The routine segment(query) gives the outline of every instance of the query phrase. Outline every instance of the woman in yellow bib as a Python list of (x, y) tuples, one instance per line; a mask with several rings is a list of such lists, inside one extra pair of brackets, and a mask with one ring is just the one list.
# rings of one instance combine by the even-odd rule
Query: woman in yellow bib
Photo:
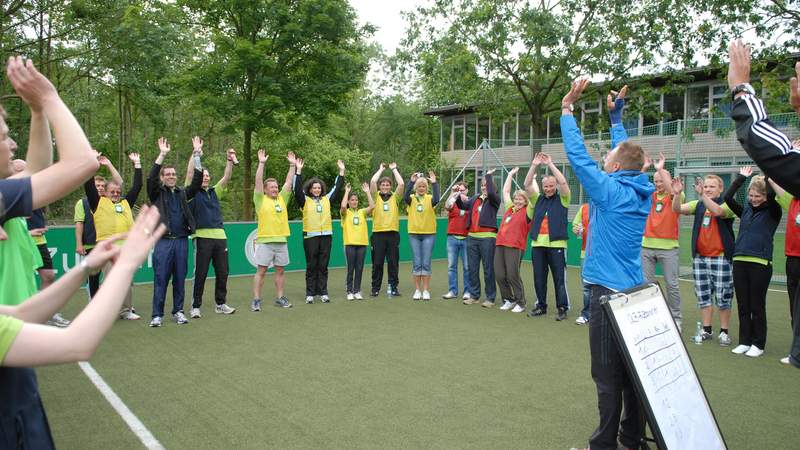
[(306, 304), (312, 304), (315, 296), (319, 296), (322, 302), (326, 303), (330, 302), (327, 288), (328, 268), (332, 243), (332, 230), (331, 201), (342, 188), (344, 178), (345, 166), (341, 159), (337, 161), (339, 173), (330, 192), (325, 193), (326, 189), (324, 182), (318, 178), (312, 177), (304, 185), (301, 173), (304, 164), (303, 159), (297, 158), (294, 186), (294, 195), (297, 203), (301, 209), (303, 217), (303, 224), (304, 252), (307, 263), (306, 276)]
[[(440, 199), (440, 190), (434, 173), (430, 170), (428, 180), (420, 172), (412, 175), (405, 194), (404, 199), (408, 207), (408, 233), (413, 256), (413, 267), (412, 272), (415, 286), (415, 290), (412, 299), (430, 301), (430, 284), (432, 252), (436, 235), (436, 217), (434, 209)], [(432, 194), (428, 193), (430, 179)]]
[(368, 207), (359, 209), (359, 200), (356, 192), (351, 192), (350, 184), (346, 184), (344, 194), (341, 204), (341, 224), (347, 264), (347, 274), (346, 278), (347, 300), (362, 300), (361, 283), (366, 251), (369, 241), (366, 217), (371, 215), (376, 203), (370, 193), (370, 186), (364, 182), (361, 187), (368, 200)]

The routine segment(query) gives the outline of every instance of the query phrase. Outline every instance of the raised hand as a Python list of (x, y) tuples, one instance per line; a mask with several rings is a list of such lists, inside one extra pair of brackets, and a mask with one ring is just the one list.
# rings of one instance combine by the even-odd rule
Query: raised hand
[(540, 152), (538, 153), (537, 153), (531, 163), (533, 166), (537, 166), (542, 164), (542, 153)]
[(589, 83), (589, 79), (577, 79), (572, 83), (570, 91), (563, 97), (562, 102), (562, 107), (568, 107), (573, 104), (577, 102), (584, 90), (588, 87)]
[(239, 163), (237, 158), (235, 149), (231, 148), (227, 149), (227, 155), (226, 153), (227, 160), (231, 161), (234, 165), (238, 165)]
[(337, 160), (337, 166), (339, 170), (340, 175), (344, 174), (345, 169), (345, 165), (343, 161), (341, 160)]
[(368, 195), (370, 194), (370, 190), (369, 185), (367, 182), (363, 182), (361, 186), (362, 191), (366, 193)]
[(286, 158), (290, 165), (296, 165), (297, 159), (296, 155), (291, 151), (290, 150), (287, 154)]
[(128, 157), (133, 163), (136, 167), (139, 167), (141, 163), (140, 158), (140, 154), (135, 152), (133, 153), (128, 154)]
[(351, 188), (351, 187), (350, 183), (346, 183), (345, 188), (345, 196), (350, 192)]
[(752, 166), (743, 166), (745, 167), (741, 167), (739, 171), (739, 174), (744, 176), (746, 177), (750, 177), (752, 174), (752, 170), (753, 172)]
[(395, 171), (393, 170), (397, 169), (397, 163), (395, 162), (393, 162), (388, 165), (388, 166), (391, 171)]
[(435, 183), (437, 182), (435, 173), (433, 171), (429, 171), (428, 173), (428, 177), (431, 183)]
[(795, 111), (800, 111), (800, 82), (798, 81), (800, 78), (800, 62), (797, 62), (795, 66), (795, 76), (790, 78), (790, 103), (792, 107)]
[(165, 156), (169, 153), (171, 149), (170, 146), (167, 141), (165, 137), (161, 137), (158, 139), (158, 143), (160, 154), (161, 156)]
[(493, 175), (496, 170), (497, 169), (493, 168), (489, 170), (484, 174), (487, 175)]
[(202, 157), (203, 151), (202, 152), (203, 147), (203, 141), (199, 136), (195, 136), (192, 138), (193, 152), (193, 153), (198, 154)]
[(703, 185), (704, 183), (702, 178), (699, 178), (695, 180), (695, 182), (694, 186), (695, 192), (699, 195), (697, 196), (702, 196), (703, 192)]
[(147, 257), (150, 251), (156, 243), (166, 231), (166, 226), (160, 223), (160, 216), (158, 208), (144, 205), (141, 209), (139, 215), (131, 228), (127, 234), (125, 243), (121, 248), (116, 263), (118, 265), (122, 264), (133, 268), (138, 268)]
[(729, 51), (729, 58), (728, 85), (731, 90), (736, 86), (743, 83), (748, 83), (750, 80), (750, 49), (739, 39), (730, 42)]
[(386, 163), (382, 162), (379, 165), (379, 169), (381, 173), (385, 171), (386, 167)]
[(548, 166), (552, 164), (552, 159), (549, 155), (542, 152), (540, 152), (537, 156), (541, 157), (540, 158), (541, 164), (546, 165)]
[(512, 176), (516, 175), (519, 171), (519, 167), (515, 167), (509, 171), (509, 175)]
[(105, 156), (100, 153), (98, 153), (97, 159), (100, 165), (102, 166), (109, 167), (111, 164), (110, 160)]
[(683, 191), (684, 187), (684, 185), (680, 177), (679, 177), (672, 179), (672, 190), (674, 194), (678, 195)]
[[(92, 273), (98, 273), (108, 262), (116, 259), (120, 252), (121, 247), (115, 243), (124, 237), (122, 235), (118, 235), (109, 239), (98, 242), (92, 250), (88, 254), (86, 258), (86, 263)], [(85, 249), (83, 254), (86, 254)]]
[(264, 149), (259, 149), (257, 153), (259, 164), (263, 164), (267, 162), (269, 156)]
[(419, 174), (420, 173), (416, 172), (411, 175), (411, 179), (410, 177), (412, 183), (416, 182), (419, 176)]
[(661, 153), (660, 151), (658, 161), (656, 162), (654, 167), (657, 171), (664, 170), (666, 161), (665, 156), (662, 151)]
[(301, 171), (304, 166), (304, 159), (300, 158), (296, 158), (296, 167), (299, 173), (299, 171)]
[(644, 157), (644, 164), (641, 170), (643, 172), (647, 172), (647, 170), (653, 165), (652, 160), (645, 152)]
[(619, 92), (611, 90), (607, 97), (607, 106), (609, 111), (615, 111), (618, 107), (621, 110), (624, 105), (624, 99), (626, 95), (629, 87), (625, 84)]
[(7, 68), (7, 76), (17, 94), (34, 111), (41, 111), (44, 107), (45, 103), (59, 98), (58, 93), (52, 83), (36, 69), (32, 61), (19, 56), (13, 57), (9, 57)]

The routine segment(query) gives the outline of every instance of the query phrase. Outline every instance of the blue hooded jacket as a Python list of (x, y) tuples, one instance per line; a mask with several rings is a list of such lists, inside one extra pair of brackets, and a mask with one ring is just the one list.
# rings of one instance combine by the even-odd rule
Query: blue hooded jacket
[[(636, 171), (620, 171), (612, 173), (605, 173), (599, 169), (586, 150), (583, 138), (573, 115), (563, 115), (560, 122), (565, 151), (576, 176), (585, 190), (591, 194), (590, 207), (590, 225), (582, 276), (587, 284), (597, 284), (616, 291), (622, 291), (642, 284), (644, 280), (641, 264), (641, 243), (651, 205), (651, 196), (655, 189), (647, 175)], [(621, 123), (611, 126), (612, 149), (628, 138)]]

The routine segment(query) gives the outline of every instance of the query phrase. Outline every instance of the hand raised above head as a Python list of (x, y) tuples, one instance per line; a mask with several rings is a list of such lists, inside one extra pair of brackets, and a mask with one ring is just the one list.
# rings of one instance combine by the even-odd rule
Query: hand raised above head
[(49, 80), (37, 70), (32, 61), (19, 56), (9, 58), (7, 68), (7, 77), (15, 91), (24, 102), (30, 107), (32, 111), (42, 111), (46, 103), (59, 98), (57, 90)]

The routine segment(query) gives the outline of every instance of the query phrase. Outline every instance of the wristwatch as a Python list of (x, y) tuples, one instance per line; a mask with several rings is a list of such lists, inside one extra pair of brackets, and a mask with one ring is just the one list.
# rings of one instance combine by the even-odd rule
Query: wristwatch
[(567, 109), (569, 109), (570, 112), (574, 112), (574, 106), (573, 104), (565, 105), (562, 104), (562, 110)]
[(743, 92), (751, 95), (755, 95), (755, 91), (753, 87), (748, 83), (742, 83), (737, 85), (733, 88), (731, 92), (731, 97), (734, 101), (737, 95), (738, 94)]

